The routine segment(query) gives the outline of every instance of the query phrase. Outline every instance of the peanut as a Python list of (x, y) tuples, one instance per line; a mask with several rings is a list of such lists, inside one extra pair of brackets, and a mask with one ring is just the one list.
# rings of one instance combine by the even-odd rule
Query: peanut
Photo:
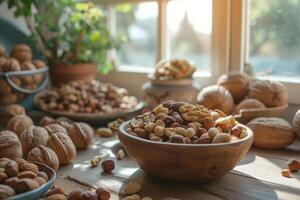
[(212, 143), (225, 143), (230, 142), (231, 138), (229, 134), (224, 133), (220, 133), (218, 134), (213, 138)]
[(154, 129), (154, 134), (159, 137), (162, 137), (164, 132), (164, 127), (160, 126), (156, 126)]
[(98, 128), (96, 131), (97, 134), (101, 137), (112, 137), (113, 135), (113, 133), (111, 129), (109, 128)]
[(220, 133), (220, 130), (217, 128), (213, 127), (209, 129), (208, 132), (209, 137), (213, 138), (218, 134)]
[(189, 128), (184, 132), (184, 136), (190, 139), (194, 137), (195, 135), (195, 130), (193, 128)]

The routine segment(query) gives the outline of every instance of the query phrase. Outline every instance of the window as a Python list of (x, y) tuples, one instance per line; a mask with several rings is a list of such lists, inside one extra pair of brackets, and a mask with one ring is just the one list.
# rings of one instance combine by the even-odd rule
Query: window
[(271, 76), (296, 77), (300, 77), (300, 20), (299, 16), (300, 8), (300, 0), (249, 0), (248, 28), (249, 32), (248, 61), (252, 66), (253, 71), (256, 76)]
[[(213, 6), (218, 7), (217, 16), (220, 12), (226, 14), (226, 5), (229, 0), (219, 1), (221, 0), (126, 0), (99, 0), (97, 1), (111, 10), (108, 13), (109, 25), (112, 31), (115, 35), (124, 36), (127, 40), (117, 51), (110, 54), (112, 60), (116, 61), (117, 67), (123, 71), (140, 72), (149, 72), (160, 59), (172, 59), (174, 58), (185, 59), (194, 64), (202, 75), (207, 76), (221, 72), (223, 70), (214, 70), (214, 67), (221, 68), (224, 62), (215, 62), (221, 54), (224, 55), (225, 47), (219, 42), (213, 49), (213, 21), (214, 15)], [(222, 24), (226, 24), (226, 18), (220, 19)], [(219, 34), (226, 35), (226, 30), (222, 30)], [(212, 52), (216, 52), (214, 56)], [(212, 59), (216, 64), (213, 64)], [(223, 40), (221, 43), (227, 41)]]
[(116, 33), (125, 36), (127, 41), (121, 47), (117, 52), (117, 64), (120, 65), (130, 66), (153, 67), (155, 63), (156, 59), (156, 40), (157, 42), (156, 34), (158, 7), (156, 2), (146, 2), (144, 3), (138, 3), (140, 4), (132, 3), (119, 4), (115, 7), (116, 15)]
[(169, 2), (167, 6), (167, 37), (168, 41), (167, 58), (181, 58), (186, 59), (193, 63), (201, 71), (210, 72), (211, 60), (210, 54), (211, 48), (212, 15), (212, 0), (197, 1), (193, 0), (175, 0)]

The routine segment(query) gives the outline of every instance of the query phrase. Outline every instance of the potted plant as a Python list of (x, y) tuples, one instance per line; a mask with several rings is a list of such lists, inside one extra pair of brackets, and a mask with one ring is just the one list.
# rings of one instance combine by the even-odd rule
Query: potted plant
[(43, 1), (31, 0), (24, 1), (6, 0), (0, 0), (0, 3), (7, 2), (10, 9), (14, 9), (15, 16), (23, 16), (30, 32), (32, 38), (42, 55), (47, 59), (50, 70), (51, 79), (53, 84), (57, 84), (75, 80), (87, 80), (95, 78), (96, 74), (96, 67), (101, 73), (106, 73), (112, 69), (112, 65), (107, 62), (106, 57), (107, 50), (117, 47), (121, 40), (113, 39), (106, 26), (104, 13), (101, 9), (90, 2), (85, 3), (74, 0), (47, 0)]

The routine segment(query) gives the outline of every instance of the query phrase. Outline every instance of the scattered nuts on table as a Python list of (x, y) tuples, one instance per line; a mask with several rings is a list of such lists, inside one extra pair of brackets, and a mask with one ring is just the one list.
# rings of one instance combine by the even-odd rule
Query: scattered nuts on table
[(247, 136), (247, 129), (236, 121), (232, 115), (226, 116), (221, 110), (210, 110), (201, 105), (196, 105), (180, 102), (168, 101), (159, 105), (151, 112), (147, 112), (141, 115), (139, 115), (130, 121), (127, 130), (128, 133), (134, 136), (155, 141), (162, 142), (194, 144), (224, 143), (233, 142), (239, 139), (241, 139)]
[(281, 173), (282, 175), (283, 176), (288, 178), (292, 178), (293, 177), (291, 173), (290, 169), (283, 169)]
[(104, 173), (111, 173), (115, 168), (115, 164), (113, 160), (104, 160), (101, 164), (101, 166), (103, 170)]
[(38, 97), (37, 103), (42, 110), (47, 111), (57, 111), (73, 113), (91, 113), (104, 114), (120, 112), (126, 112), (134, 108), (138, 103), (137, 98), (133, 96), (129, 96), (127, 89), (117, 87), (111, 84), (102, 83), (96, 80), (91, 81), (83, 81), (71, 82), (66, 84), (62, 84), (58, 87), (55, 87), (50, 90), (47, 90), (42, 94)]
[(92, 168), (97, 167), (99, 165), (100, 159), (96, 158), (95, 159), (91, 159), (90, 162), (91, 169)]
[(292, 159), (287, 162), (288, 166), (288, 169), (292, 172), (296, 172), (300, 170), (300, 162), (294, 159)]
[(98, 200), (109, 200), (110, 198), (110, 193), (108, 191), (101, 187), (100, 187), (95, 190), (97, 191), (95, 191), (98, 196)]
[(119, 128), (124, 121), (125, 120), (123, 120), (119, 118), (113, 121), (108, 123), (108, 128), (109, 128), (114, 131), (118, 131), (119, 129)]
[(103, 128), (98, 128), (96, 131), (97, 135), (99, 135), (101, 137), (112, 137), (113, 135), (113, 133), (111, 129), (109, 128), (105, 128), (101, 127)]

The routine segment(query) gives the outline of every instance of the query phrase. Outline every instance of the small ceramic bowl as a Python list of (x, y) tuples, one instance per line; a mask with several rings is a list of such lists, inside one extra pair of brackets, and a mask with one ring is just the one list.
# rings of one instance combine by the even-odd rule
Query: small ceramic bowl
[(118, 135), (120, 140), (129, 156), (133, 158), (146, 173), (171, 181), (190, 182), (198, 183), (205, 182), (220, 178), (234, 168), (237, 164), (247, 153), (253, 141), (253, 132), (248, 127), (244, 127), (247, 129), (248, 136), (244, 138), (231, 143), (209, 144), (181, 144), (157, 142), (130, 135), (126, 132), (129, 122), (126, 122), (121, 125)]
[(25, 193), (19, 194), (9, 198), (8, 200), (35, 200), (41, 198), (46, 193), (48, 189), (50, 189), (52, 185), (53, 185), (56, 178), (56, 172), (51, 168), (46, 165), (39, 163), (35, 162), (31, 162), (37, 165), (40, 171), (44, 171), (48, 176), (49, 177), (49, 181), (38, 188), (36, 189)]

